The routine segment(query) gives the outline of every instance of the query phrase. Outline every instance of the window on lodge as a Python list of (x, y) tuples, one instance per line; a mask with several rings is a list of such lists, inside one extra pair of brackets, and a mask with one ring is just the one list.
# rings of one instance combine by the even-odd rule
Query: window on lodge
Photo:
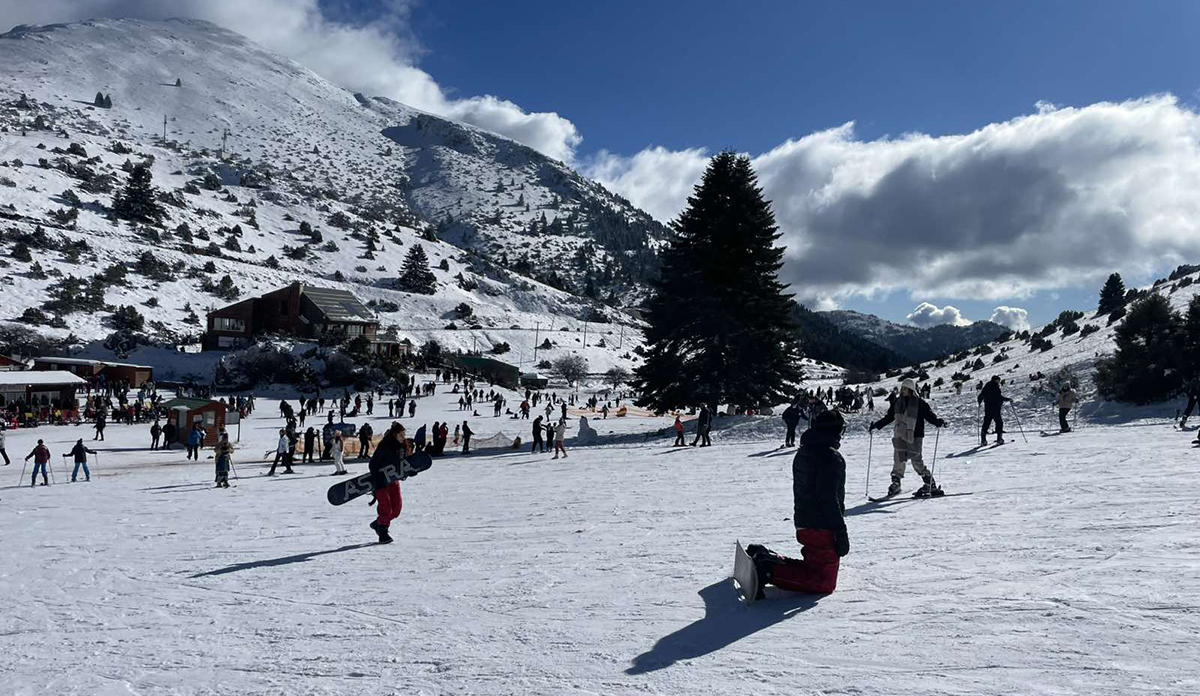
[(220, 331), (228, 331), (245, 332), (245, 323), (244, 319), (239, 318), (217, 317), (214, 320), (214, 329)]
[(349, 324), (345, 326), (347, 335), (352, 337), (361, 335), (364, 333), (364, 329), (363, 325), (359, 324)]

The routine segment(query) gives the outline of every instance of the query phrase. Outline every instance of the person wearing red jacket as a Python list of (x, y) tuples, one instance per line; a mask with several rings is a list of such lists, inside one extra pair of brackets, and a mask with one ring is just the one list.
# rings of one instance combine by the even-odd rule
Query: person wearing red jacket
[(48, 485), (47, 468), (51, 455), (50, 451), (44, 444), (43, 440), (39, 439), (36, 446), (25, 458), (26, 463), (30, 458), (34, 458), (34, 464), (33, 473), (31, 479), (31, 488), (36, 484), (36, 479), (40, 468), (43, 479), (42, 486)]
[(745, 548), (754, 563), (759, 582), (756, 594), (761, 599), (766, 583), (789, 591), (811, 594), (830, 594), (835, 590), (841, 558), (848, 554), (850, 546), (844, 518), (845, 462), (838, 449), (845, 424), (838, 411), (826, 411), (815, 417), (810, 428), (800, 438), (801, 445), (793, 461), (794, 520), (796, 539), (801, 545), (802, 559), (789, 558), (776, 553), (762, 545), (752, 544)]

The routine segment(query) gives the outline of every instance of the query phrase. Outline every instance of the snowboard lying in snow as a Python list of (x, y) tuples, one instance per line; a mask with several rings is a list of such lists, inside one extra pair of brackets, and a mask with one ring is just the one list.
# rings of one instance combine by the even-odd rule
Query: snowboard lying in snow
[(747, 605), (752, 604), (757, 599), (758, 581), (757, 572), (754, 563), (741, 545), (740, 540), (736, 542), (733, 577), (736, 582), (741, 588)]
[[(373, 490), (371, 483), (371, 475), (369, 471), (360, 475), (339, 482), (330, 487), (326, 497), (331, 505), (341, 505)], [(389, 465), (381, 470), (389, 484), (405, 479), (431, 467), (433, 462), (429, 454), (422, 452), (417, 452), (408, 457), (402, 464), (399, 471), (394, 465)]]

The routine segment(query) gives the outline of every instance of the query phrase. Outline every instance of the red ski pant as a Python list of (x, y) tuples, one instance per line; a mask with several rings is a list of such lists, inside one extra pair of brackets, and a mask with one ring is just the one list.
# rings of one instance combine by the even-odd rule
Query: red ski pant
[(402, 507), (402, 500), (400, 486), (397, 481), (376, 492), (377, 510), (377, 525), (381, 527), (388, 527), (391, 521), (395, 519), (400, 515)]
[(812, 594), (829, 594), (835, 590), (839, 565), (839, 557), (835, 549), (835, 535), (832, 530), (818, 529), (796, 529), (796, 540), (801, 544), (803, 560), (788, 558), (773, 567), (771, 574), (771, 584), (788, 591)]

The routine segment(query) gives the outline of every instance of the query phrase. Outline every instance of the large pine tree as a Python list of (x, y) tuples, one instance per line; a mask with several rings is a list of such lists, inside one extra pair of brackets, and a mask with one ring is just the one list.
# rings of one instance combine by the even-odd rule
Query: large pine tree
[(1108, 399), (1143, 404), (1156, 402), (1172, 397), (1182, 384), (1187, 366), (1183, 353), (1186, 325), (1164, 296), (1153, 293), (1131, 305), (1127, 315), (1115, 332), (1116, 353), (1097, 362), (1095, 383), (1099, 392)]
[(412, 293), (430, 295), (435, 292), (437, 285), (436, 278), (430, 269), (427, 257), (421, 245), (417, 244), (412, 246), (407, 253), (403, 265), (402, 272), (398, 281), (399, 289)]
[(151, 171), (145, 165), (137, 165), (130, 172), (125, 188), (114, 197), (113, 211), (119, 218), (136, 222), (156, 224), (167, 214), (157, 199), (158, 193), (152, 183)]
[(642, 394), (640, 404), (661, 411), (704, 403), (746, 406), (778, 404), (791, 398), (802, 376), (800, 366), (801, 350), (792, 312), (792, 302), (778, 276), (784, 249), (775, 245), (780, 237), (769, 203), (763, 197), (749, 159), (728, 151), (715, 156), (688, 201), (688, 206), (672, 224), (672, 239), (661, 255), (662, 270), (648, 302), (645, 363), (637, 369), (635, 385)]
[(1100, 315), (1106, 315), (1121, 307), (1125, 304), (1125, 295), (1126, 291), (1121, 276), (1117, 273), (1112, 273), (1107, 280), (1101, 291), (1098, 306), (1098, 311)]

